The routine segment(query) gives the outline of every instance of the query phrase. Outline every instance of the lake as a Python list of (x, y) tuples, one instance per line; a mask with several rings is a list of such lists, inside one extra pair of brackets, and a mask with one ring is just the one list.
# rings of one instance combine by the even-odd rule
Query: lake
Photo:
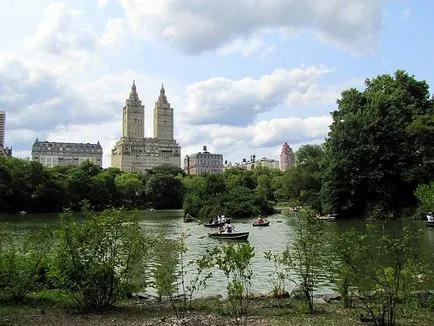
[[(255, 256), (252, 261), (252, 267), (254, 274), (252, 292), (269, 292), (272, 288), (268, 275), (273, 271), (273, 266), (264, 257), (264, 252), (270, 250), (277, 253), (283, 251), (291, 240), (296, 224), (296, 219), (295, 215), (287, 216), (280, 214), (276, 214), (269, 217), (270, 227), (252, 227), (254, 219), (232, 220), (238, 232), (246, 231), (250, 232), (248, 241), (255, 249)], [(158, 232), (162, 231), (175, 237), (185, 233), (190, 234), (187, 243), (188, 247), (187, 260), (200, 258), (207, 250), (222, 244), (222, 241), (210, 238), (206, 235), (214, 230), (194, 222), (183, 223), (183, 210), (164, 210), (160, 211), (150, 211), (138, 212), (142, 217), (139, 222), (146, 230)], [(25, 216), (15, 215), (0, 215), (0, 221), (7, 222), (12, 229), (19, 233), (29, 232), (40, 226), (50, 226), (55, 230), (59, 225), (60, 221), (57, 214), (30, 214)], [(388, 227), (389, 231), (399, 231), (406, 225), (415, 224), (427, 230), (415, 244), (416, 248), (420, 251), (424, 261), (434, 268), (434, 228), (426, 228), (422, 221), (408, 220), (391, 221)], [(367, 221), (361, 220), (338, 220), (331, 222), (324, 222), (326, 235), (331, 237), (352, 227), (360, 227)], [(204, 295), (217, 294), (226, 295), (226, 279), (221, 271), (215, 270), (213, 278), (208, 281), (208, 287), (198, 295)], [(331, 292), (332, 284), (325, 284), (318, 292)], [(291, 290), (295, 285), (289, 282), (286, 289)], [(152, 289), (147, 289), (152, 293)]]

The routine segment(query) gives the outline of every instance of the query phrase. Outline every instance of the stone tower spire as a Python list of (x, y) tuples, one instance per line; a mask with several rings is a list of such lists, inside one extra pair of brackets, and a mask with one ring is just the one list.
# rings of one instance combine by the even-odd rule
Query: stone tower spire
[(160, 93), (157, 102), (155, 102), (154, 113), (154, 138), (161, 139), (165, 139), (174, 140), (174, 128), (173, 109), (168, 101), (165, 92), (164, 85), (162, 84), (160, 89)]
[(126, 104), (123, 110), (122, 136), (122, 137), (127, 138), (144, 138), (144, 128), (145, 124), (144, 115), (144, 106), (139, 98), (134, 79), (133, 82), (128, 99), (126, 100)]
[(130, 93), (129, 98), (129, 100), (138, 101), (139, 101), (139, 99), (138, 94), (136, 89), (135, 80), (133, 80), (133, 82)]

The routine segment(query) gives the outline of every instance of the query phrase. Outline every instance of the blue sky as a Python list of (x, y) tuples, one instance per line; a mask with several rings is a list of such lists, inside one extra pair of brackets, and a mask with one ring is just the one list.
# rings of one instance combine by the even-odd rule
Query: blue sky
[(145, 106), (146, 136), (152, 136), (152, 110), (163, 81), (168, 98), (175, 110), (175, 134), (184, 155), (200, 151), (204, 144), (210, 151), (223, 154), (225, 160), (238, 161), (253, 154), (277, 159), (281, 144), (286, 141), (295, 149), (303, 144), (324, 141), (331, 119), (329, 113), (336, 108), (336, 100), (342, 91), (351, 87), (362, 88), (364, 79), (403, 69), (434, 86), (432, 62), (434, 55), (434, 2), (422, 0), (201, 0), (70, 0), (60, 1), (38, 0), (0, 0), (0, 109), (7, 112), (6, 144), (13, 147), (15, 156), (28, 158), (34, 138), (55, 141), (90, 142), (100, 141), (104, 149), (104, 166), (110, 166), (110, 152), (121, 132), (121, 112), (134, 78), (141, 99)]

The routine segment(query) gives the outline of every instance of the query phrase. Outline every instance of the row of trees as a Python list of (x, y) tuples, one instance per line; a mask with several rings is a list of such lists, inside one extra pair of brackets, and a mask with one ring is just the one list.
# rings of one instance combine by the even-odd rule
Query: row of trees
[[(183, 197), (182, 171), (178, 168), (166, 167), (157, 167), (145, 174), (122, 172), (116, 168), (110, 168), (104, 169), (87, 161), (78, 166), (67, 166), (47, 168), (37, 162), (8, 157), (0, 157), (0, 211), (13, 212), (25, 211), (30, 212), (61, 212), (64, 208), (79, 209), (82, 201), (87, 200), (95, 209), (100, 210), (108, 207), (143, 208), (149, 207), (160, 208), (181, 208)], [(181, 178), (175, 176), (179, 174)]]
[(310, 206), (323, 213), (337, 213), (341, 216), (391, 215), (395, 216), (403, 212), (407, 213), (418, 205), (415, 190), (434, 181), (434, 100), (429, 98), (429, 88), (426, 82), (417, 80), (403, 71), (398, 71), (393, 75), (382, 75), (366, 81), (364, 90), (350, 89), (343, 92), (336, 110), (332, 112), (333, 121), (326, 142), (320, 145), (303, 145), (296, 153), (296, 166), (284, 172), (259, 167), (251, 172), (237, 168), (226, 170), (221, 174), (211, 174), (194, 177), (186, 176), (181, 169), (168, 167), (157, 167), (145, 174), (126, 173), (114, 168), (102, 169), (87, 162), (78, 167), (59, 167), (48, 169), (37, 163), (11, 158), (0, 158), (0, 211), (15, 211), (25, 210), (31, 212), (60, 211), (66, 206), (76, 210), (80, 201), (86, 199), (97, 209), (112, 207), (140, 208), (144, 207), (165, 208), (185, 208), (189, 213), (204, 217), (223, 213), (240, 216), (251, 216), (259, 213), (270, 214), (272, 203), (285, 202)]

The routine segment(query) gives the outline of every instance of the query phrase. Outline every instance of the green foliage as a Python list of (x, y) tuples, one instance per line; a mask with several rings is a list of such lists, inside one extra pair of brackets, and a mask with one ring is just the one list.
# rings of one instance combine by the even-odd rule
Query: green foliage
[(313, 313), (313, 297), (314, 291), (327, 277), (327, 267), (329, 264), (328, 254), (329, 246), (323, 233), (323, 222), (315, 218), (313, 212), (307, 211), (304, 214), (300, 214), (297, 219), (297, 223), (292, 241), (291, 246), (284, 251), (282, 255), (282, 262), (285, 262), (290, 270), (297, 278), (295, 281), (299, 287), (302, 293), (309, 313)]
[(21, 301), (30, 293), (39, 287), (44, 285), (45, 278), (45, 274), (48, 264), (52, 238), (51, 233), (44, 229), (18, 238), (8, 231), (4, 224), (0, 224), (0, 294), (5, 297), (17, 301)]
[(185, 261), (185, 255), (188, 251), (187, 242), (189, 235), (183, 234), (180, 238), (172, 241), (165, 239), (163, 244), (157, 246), (159, 252), (165, 253), (158, 256), (155, 278), (155, 282), (160, 301), (163, 294), (170, 297), (172, 307), (177, 317), (181, 319), (185, 317), (187, 310), (192, 308), (192, 303), (193, 297), (199, 290), (207, 288), (207, 281), (212, 275), (211, 271), (205, 274), (206, 270), (212, 267), (212, 260), (207, 254), (197, 260)]
[(220, 247), (216, 247), (209, 252), (209, 255), (215, 259), (216, 266), (225, 274), (227, 281), (227, 290), (228, 300), (231, 306), (233, 316), (235, 319), (237, 325), (240, 325), (241, 318), (244, 316), (244, 324), (247, 325), (249, 309), (249, 296), (252, 280), (253, 272), (250, 268), (251, 261), (255, 254), (254, 249), (250, 244), (235, 244), (229, 243)]
[(427, 185), (427, 184), (420, 185), (416, 188), (415, 193), (415, 195), (418, 200), (420, 204), (420, 210), (425, 214), (428, 212), (434, 212), (434, 182), (431, 182), (431, 183)]
[(78, 166), (59, 166), (52, 168), (45, 167), (37, 162), (2, 156), (0, 160), (0, 211), (14, 212), (25, 211), (30, 213), (47, 212), (61, 212), (65, 208), (69, 208), (76, 212), (80, 210), (82, 200), (87, 200), (94, 209), (100, 211), (110, 207), (131, 209), (138, 208), (144, 208), (148, 205), (144, 190), (147, 190), (149, 195), (148, 202), (156, 208), (181, 208), (184, 192), (182, 185), (182, 178), (185, 174), (179, 168), (168, 166), (157, 167), (145, 175), (129, 172), (122, 172), (116, 168), (103, 169), (87, 161)]
[(183, 208), (187, 212), (194, 216), (207, 219), (215, 217), (218, 214), (224, 214), (227, 216), (240, 218), (256, 216), (259, 214), (268, 215), (274, 212), (273, 205), (267, 198), (273, 197), (272, 182), (269, 176), (270, 172), (266, 169), (257, 169), (262, 172), (254, 172), (236, 168), (227, 170), (222, 174), (207, 174), (191, 177), (184, 178), (184, 183), (186, 191)]
[(150, 178), (146, 186), (146, 196), (151, 206), (157, 209), (177, 208), (181, 208), (184, 194), (184, 190), (182, 182), (177, 178), (171, 175), (154, 174)]
[(132, 208), (137, 207), (136, 202), (140, 199), (144, 192), (144, 186), (139, 174), (135, 173), (124, 173), (116, 176), (114, 180), (115, 185), (117, 190), (122, 194), (124, 199), (123, 203), (125, 207)]
[[(368, 313), (377, 325), (395, 325), (396, 319), (404, 309), (413, 309), (415, 305), (415, 298), (412, 294), (412, 291), (422, 288), (427, 277), (427, 268), (419, 263), (417, 253), (413, 248), (414, 243), (420, 235), (420, 230), (404, 228), (401, 234), (388, 234), (384, 232), (385, 226), (368, 225), (365, 230), (360, 231), (352, 230), (346, 232), (338, 237), (335, 242), (335, 247), (336, 258), (342, 263), (338, 271), (341, 282), (341, 289), (347, 292), (350, 287), (355, 289), (356, 299), (360, 300)], [(344, 291), (344, 295), (350, 294)]]
[(90, 210), (88, 205), (84, 205), (83, 210), (86, 219), (81, 223), (75, 221), (71, 212), (67, 211), (62, 214), (62, 225), (58, 233), (58, 244), (56, 256), (57, 269), (56, 275), (63, 287), (67, 289), (75, 303), (82, 309), (101, 309), (112, 306), (120, 299), (141, 287), (147, 279), (143, 267), (143, 261), (154, 245), (153, 239), (145, 236), (139, 225), (129, 216), (126, 223), (122, 211), (112, 209), (97, 213)]
[(325, 168), (323, 176), (321, 194), (325, 210), (338, 213), (342, 216), (349, 215), (369, 215), (373, 209), (379, 210), (381, 215), (395, 214), (404, 208), (415, 204), (416, 200), (413, 193), (418, 184), (431, 182), (434, 177), (433, 165), (427, 164), (429, 143), (433, 140), (423, 136), (425, 131), (419, 128), (422, 117), (433, 114), (432, 104), (429, 98), (429, 89), (425, 81), (419, 81), (401, 70), (392, 75), (381, 75), (371, 80), (366, 80), (366, 88), (362, 91), (355, 89), (345, 90), (338, 102), (338, 109), (332, 113), (333, 121), (329, 135), (325, 145), (326, 151), (324, 159)]
[(289, 256), (284, 253), (275, 253), (268, 251), (263, 253), (266, 260), (273, 264), (273, 272), (268, 274), (268, 279), (272, 285), (273, 291), (273, 297), (278, 298), (280, 306), (280, 299), (282, 298), (285, 291), (285, 285), (286, 281), (289, 277), (288, 271), (288, 266), (290, 266), (290, 261), (288, 261)]

